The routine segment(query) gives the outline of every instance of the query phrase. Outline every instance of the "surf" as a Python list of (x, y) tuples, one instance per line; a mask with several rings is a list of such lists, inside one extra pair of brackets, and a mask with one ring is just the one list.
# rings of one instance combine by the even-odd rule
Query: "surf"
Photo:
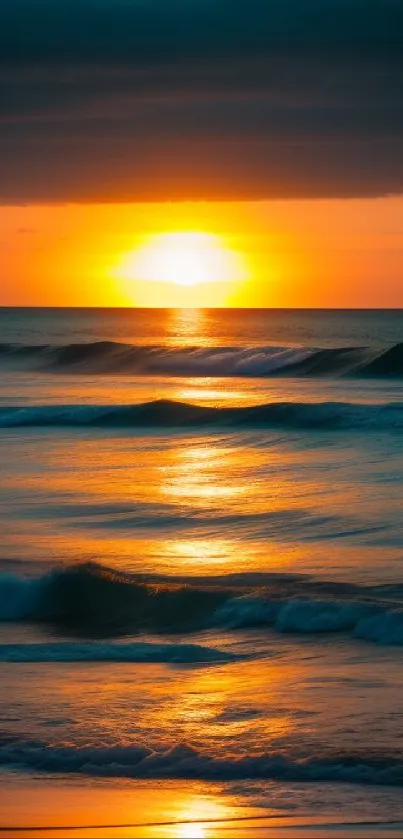
[(366, 347), (346, 347), (324, 348), (317, 347), (264, 345), (246, 346), (204, 346), (170, 347), (159, 345), (146, 346), (106, 340), (102, 341), (61, 344), (30, 344), (0, 343), (0, 364), (15, 370), (34, 370), (38, 372), (62, 372), (105, 374), (163, 375), (167, 376), (260, 377), (290, 376), (295, 377), (341, 377), (345, 376), (383, 378), (403, 378), (403, 341), (385, 349)]
[(61, 744), (57, 745), (4, 734), (0, 738), (0, 764), (8, 768), (25, 769), (47, 773), (82, 774), (97, 777), (197, 779), (215, 781), (232, 781), (248, 779), (312, 783), (323, 782), (341, 782), (353, 784), (379, 785), (403, 787), (403, 761), (399, 757), (385, 753), (375, 754), (369, 749), (356, 752), (313, 753), (301, 756), (264, 747), (259, 754), (216, 754), (179, 742), (167, 748), (138, 743), (78, 746)]
[[(148, 578), (127, 574), (93, 563), (62, 567), (40, 577), (31, 578), (4, 572), (0, 576), (0, 621), (27, 621), (55, 625), (66, 632), (120, 634), (145, 632), (158, 633), (188, 633), (201, 630), (240, 631), (255, 628), (274, 633), (304, 635), (343, 634), (351, 639), (393, 646), (403, 646), (403, 603), (400, 586), (383, 588), (313, 580), (302, 575), (238, 575), (213, 578)], [(129, 654), (129, 648), (103, 652), (111, 656)], [(41, 654), (33, 646), (28, 656)], [(63, 649), (54, 649), (53, 656), (62, 655)], [(51, 656), (51, 646), (41, 652)], [(81, 654), (84, 658), (92, 654), (84, 649)], [(139, 649), (135, 648), (131, 655), (140, 655)]]

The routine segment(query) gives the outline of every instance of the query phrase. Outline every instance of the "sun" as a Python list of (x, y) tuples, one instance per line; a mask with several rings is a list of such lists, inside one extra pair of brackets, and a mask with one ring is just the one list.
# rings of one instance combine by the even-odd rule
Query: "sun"
[(206, 283), (231, 282), (243, 278), (243, 272), (239, 256), (224, 244), (220, 237), (206, 232), (178, 231), (158, 234), (151, 237), (137, 249), (125, 255), (118, 269), (118, 275), (121, 279), (148, 282), (169, 283), (181, 286), (195, 286)]

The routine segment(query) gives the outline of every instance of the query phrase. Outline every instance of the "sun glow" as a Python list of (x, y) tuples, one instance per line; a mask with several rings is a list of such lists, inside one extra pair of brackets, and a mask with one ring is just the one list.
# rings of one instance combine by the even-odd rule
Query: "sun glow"
[(229, 247), (220, 237), (209, 233), (197, 231), (177, 231), (153, 235), (136, 249), (125, 254), (116, 269), (115, 276), (124, 283), (126, 291), (130, 294), (130, 286), (134, 290), (139, 283), (147, 284), (151, 298), (154, 296), (151, 285), (158, 286), (164, 298), (168, 292), (173, 294), (171, 305), (196, 305), (206, 296), (198, 287), (210, 285), (210, 294), (221, 300), (228, 293), (228, 289), (214, 290), (215, 284), (233, 285), (247, 279), (246, 267), (240, 255)]

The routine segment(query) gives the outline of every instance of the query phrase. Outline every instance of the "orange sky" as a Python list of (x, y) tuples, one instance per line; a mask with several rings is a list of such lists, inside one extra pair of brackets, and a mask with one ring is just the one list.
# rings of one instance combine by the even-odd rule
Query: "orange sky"
[[(163, 305), (319, 307), (403, 307), (403, 196), (375, 199), (245, 202), (222, 203), (98, 204), (0, 207), (0, 305), (79, 306)], [(197, 230), (218, 236), (223, 247), (238, 255), (245, 269), (243, 278), (224, 282), (208, 282), (190, 287), (122, 276), (121, 266), (124, 255), (135, 251), (156, 233)]]

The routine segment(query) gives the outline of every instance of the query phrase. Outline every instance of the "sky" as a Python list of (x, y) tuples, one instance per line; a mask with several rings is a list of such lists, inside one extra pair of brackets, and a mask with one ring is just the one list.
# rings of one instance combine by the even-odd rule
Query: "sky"
[[(399, 0), (0, 0), (0, 305), (205, 305), (403, 307), (403, 3)], [(159, 252), (159, 265), (173, 259), (162, 234), (195, 232), (211, 235), (229, 264), (221, 277), (213, 273), (194, 285), (137, 274), (136, 253), (146, 246)], [(194, 261), (203, 262), (205, 251), (195, 248)], [(237, 264), (232, 279), (228, 267)]]

